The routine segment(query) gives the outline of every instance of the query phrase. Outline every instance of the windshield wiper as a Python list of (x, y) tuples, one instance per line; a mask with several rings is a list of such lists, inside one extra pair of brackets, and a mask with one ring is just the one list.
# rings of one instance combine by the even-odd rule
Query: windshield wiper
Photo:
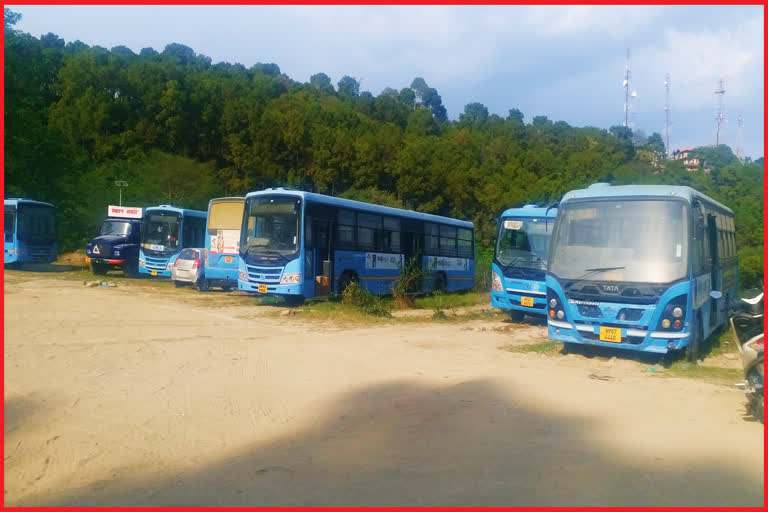
[(601, 267), (595, 268), (585, 269), (585, 274), (570, 281), (564, 286), (564, 291), (568, 289), (575, 283), (583, 280), (594, 273), (615, 270), (621, 270), (627, 268), (624, 266), (619, 266), (615, 267)]

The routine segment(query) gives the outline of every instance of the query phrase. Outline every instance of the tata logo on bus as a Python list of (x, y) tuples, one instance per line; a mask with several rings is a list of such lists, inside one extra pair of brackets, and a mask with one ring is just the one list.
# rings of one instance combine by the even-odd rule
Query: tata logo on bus
[(619, 293), (620, 289), (618, 285), (616, 285), (602, 284), (601, 287), (603, 292), (608, 293), (613, 293), (611, 294)]
[(142, 219), (142, 208), (134, 207), (126, 207), (110, 205), (108, 207), (108, 217), (118, 217), (127, 218)]

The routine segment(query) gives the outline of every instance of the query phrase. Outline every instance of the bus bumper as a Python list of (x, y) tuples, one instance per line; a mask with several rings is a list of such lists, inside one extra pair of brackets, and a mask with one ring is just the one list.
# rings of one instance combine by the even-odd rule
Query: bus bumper
[(562, 342), (605, 347), (653, 353), (665, 354), (672, 350), (678, 350), (686, 347), (690, 334), (686, 332), (675, 332), (647, 331), (629, 328), (622, 328), (622, 342), (618, 343), (602, 341), (593, 338), (599, 337), (599, 326), (592, 325), (577, 326), (569, 322), (548, 319), (548, 334), (550, 339)]
[(171, 270), (150, 270), (145, 267), (141, 266), (139, 268), (139, 274), (149, 275), (153, 277), (162, 277), (171, 278)]
[(19, 260), (19, 256), (18, 255), (14, 250), (10, 250), (6, 249), (4, 255), (4, 264), (10, 264), (14, 263)]
[[(523, 312), (530, 315), (546, 315), (546, 295), (533, 295), (517, 294), (510, 292), (500, 293), (502, 292), (491, 291), (491, 305), (494, 307), (507, 310), (515, 310)], [(523, 297), (528, 298), (532, 298), (533, 302), (533, 306), (522, 306)]]
[(303, 288), (301, 284), (282, 285), (271, 283), (261, 283), (262, 287), (266, 285), (266, 291), (259, 292), (259, 283), (254, 283), (238, 280), (237, 283), (238, 290), (253, 293), (264, 296), (275, 295), (303, 295)]

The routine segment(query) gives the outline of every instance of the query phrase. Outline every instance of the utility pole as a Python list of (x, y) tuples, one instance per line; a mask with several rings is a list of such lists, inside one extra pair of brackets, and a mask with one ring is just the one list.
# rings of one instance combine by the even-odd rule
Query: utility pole
[(120, 192), (119, 199), (119, 206), (122, 206), (122, 188), (128, 186), (128, 185), (127, 181), (119, 181), (119, 180), (114, 182), (117, 187), (118, 187)]
[(665, 107), (665, 136), (666, 150), (668, 155), (671, 154), (670, 139), (670, 114), (671, 110), (670, 105), (670, 96), (671, 76), (668, 72), (665, 77), (666, 98)]
[(740, 160), (744, 160), (743, 135), (743, 117), (742, 113), (737, 114), (738, 136), (738, 145), (736, 151), (736, 155)]
[(724, 106), (724, 97), (725, 91), (724, 80), (720, 78), (715, 94), (718, 95), (718, 106), (715, 117), (715, 146), (720, 145), (720, 140), (721, 126), (723, 129), (727, 122), (727, 118)]

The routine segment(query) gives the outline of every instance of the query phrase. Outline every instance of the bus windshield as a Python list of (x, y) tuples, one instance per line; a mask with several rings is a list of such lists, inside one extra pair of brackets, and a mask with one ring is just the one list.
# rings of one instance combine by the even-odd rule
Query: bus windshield
[(518, 219), (504, 218), (500, 225), (495, 255), (498, 262), (505, 267), (515, 267), (528, 269), (545, 270), (548, 250), (553, 226), (552, 219), (546, 224), (545, 219), (529, 218)]
[(115, 235), (124, 236), (130, 234), (130, 229), (131, 223), (126, 221), (109, 220), (105, 220), (102, 225), (100, 232), (100, 235)]
[(558, 213), (560, 217), (551, 242), (552, 247), (549, 271), (560, 278), (568, 280), (591, 279), (603, 281), (649, 283), (668, 283), (686, 276), (688, 244), (687, 208), (681, 200), (598, 200), (567, 203)]
[(299, 222), (301, 210), (300, 200), (293, 197), (260, 196), (251, 198), (246, 201), (245, 209), (247, 213), (241, 235), (241, 241), (240, 245), (243, 256), (277, 256), (286, 257), (297, 252), (299, 248)]
[(165, 212), (163, 213), (149, 213), (146, 217), (143, 227), (142, 248), (147, 250), (166, 253), (176, 251), (180, 245), (179, 237), (181, 222), (181, 215), (178, 213)]
[(4, 209), (4, 238), (5, 242), (13, 242), (13, 239), (16, 226), (15, 227), (16, 208), (6, 206)]
[(18, 209), (18, 231), (17, 235), (19, 240), (29, 243), (53, 243), (56, 237), (55, 232), (55, 223), (54, 210), (52, 207), (38, 204), (27, 204), (21, 203)]

